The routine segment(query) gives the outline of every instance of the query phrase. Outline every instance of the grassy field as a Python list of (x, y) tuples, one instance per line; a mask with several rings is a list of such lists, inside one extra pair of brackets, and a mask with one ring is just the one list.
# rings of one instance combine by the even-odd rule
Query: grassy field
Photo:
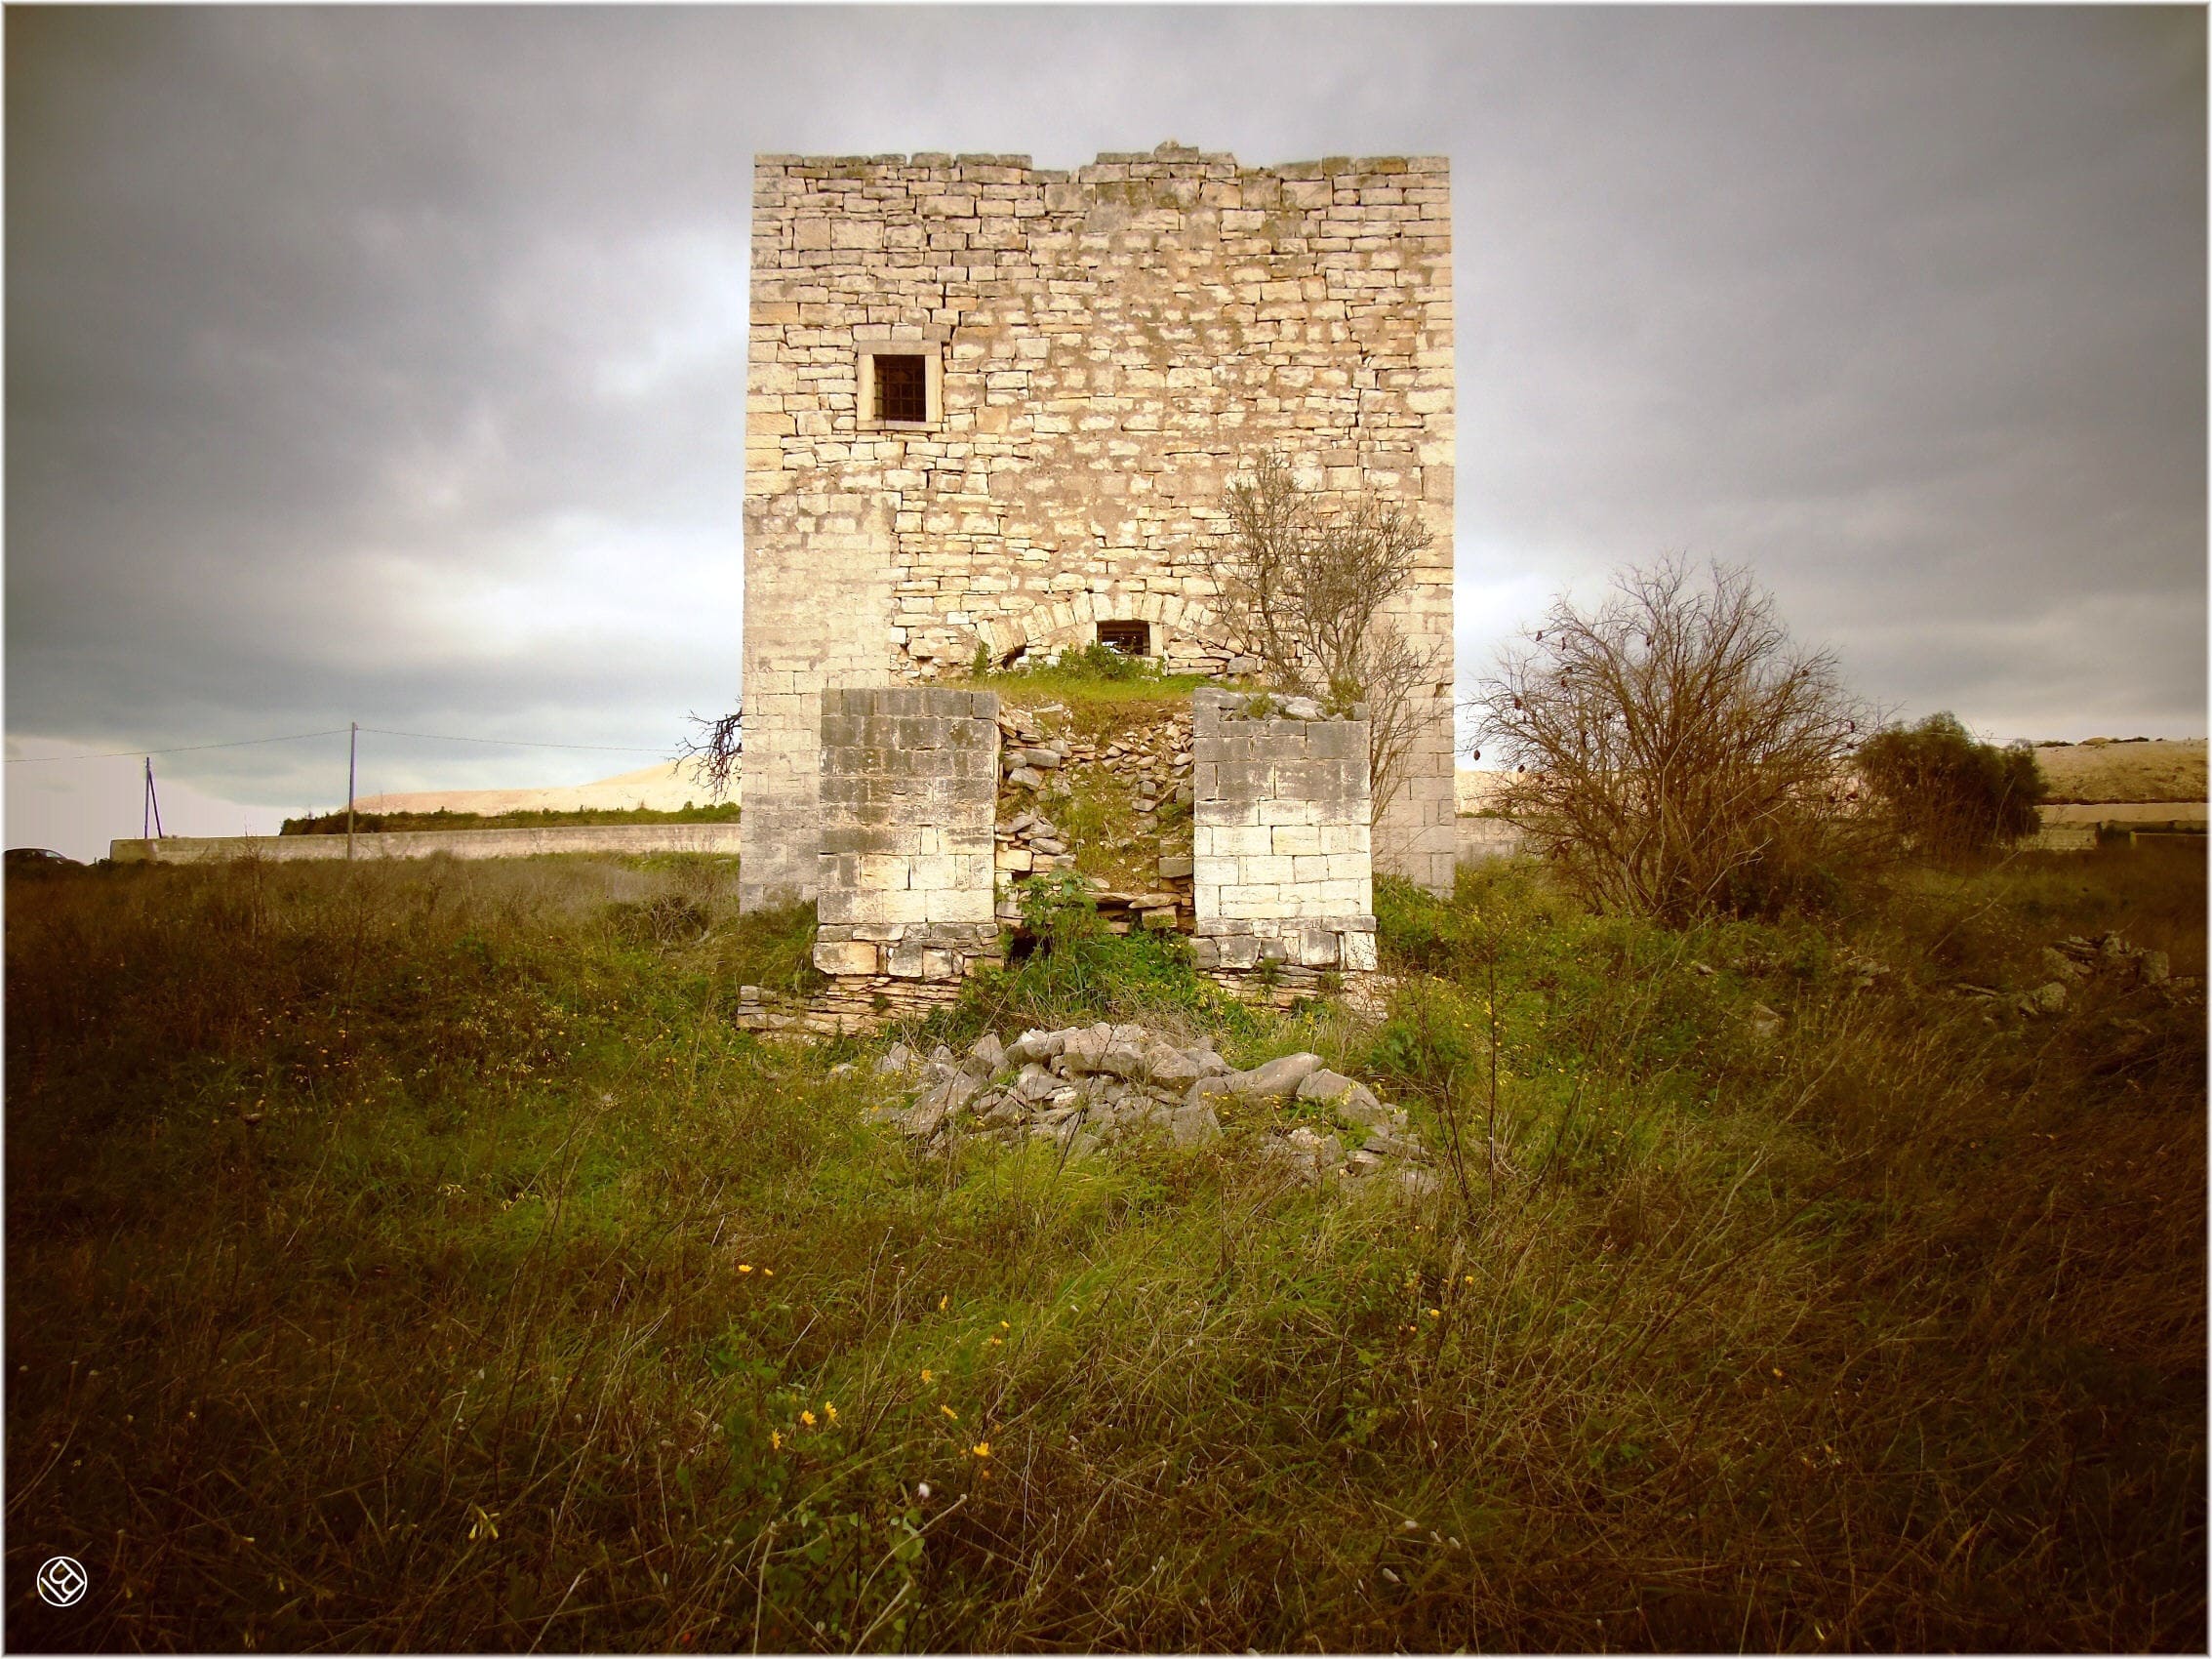
[[(1308, 1045), (1413, 1107), (1425, 1140), (1471, 1144), (1464, 1175), (1428, 1199), (1285, 1187), (1245, 1122), (1210, 1148), (1066, 1163), (978, 1143), (931, 1163), (863, 1122), (877, 1043), (781, 1048), (732, 1029), (740, 983), (800, 984), (811, 924), (801, 911), (738, 920), (728, 864), (673, 859), (60, 871), (7, 881), (8, 1640), (17, 1649), (1753, 1648), (2201, 1648), (2205, 1639), (2205, 1049), (2202, 1005), (2118, 982), (2082, 988), (2063, 1016), (2025, 1024), (1949, 987), (2032, 988), (2049, 940), (2111, 928), (2204, 974), (2204, 858), (2149, 846), (1910, 877), (1830, 927), (1728, 925), (1680, 936), (1580, 913), (1515, 866), (1468, 878), (1450, 903), (1388, 887), (1378, 898), (1397, 991), (1387, 1023), (1226, 1010), (1160, 940), (1095, 941), (985, 985), (922, 1039), (1106, 1012), (1210, 1030), (1240, 1064)], [(64, 1613), (30, 1594), (36, 1564), (60, 1552), (85, 1562), (92, 1590)]]
[(2036, 748), (2036, 760), (2047, 781), (2049, 798), (2055, 802), (2134, 802), (2203, 801), (2207, 790), (2207, 747), (2204, 739), (2085, 743)]
[[(613, 826), (740, 822), (740, 805), (730, 802), (668, 809), (637, 808), (570, 808), (525, 809), (492, 813), (457, 812), (442, 808), (433, 812), (397, 811), (354, 814), (353, 830), (358, 833), (589, 826)], [(331, 813), (283, 820), (279, 833), (286, 835), (342, 835), (347, 833), (347, 815), (340, 809)]]

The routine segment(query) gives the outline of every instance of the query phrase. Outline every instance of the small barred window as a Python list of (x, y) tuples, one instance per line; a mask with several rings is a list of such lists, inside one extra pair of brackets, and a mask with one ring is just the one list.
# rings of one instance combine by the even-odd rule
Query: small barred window
[(879, 353), (874, 356), (876, 402), (875, 416), (877, 420), (897, 422), (922, 422), (928, 419), (925, 360), (921, 355), (892, 355)]

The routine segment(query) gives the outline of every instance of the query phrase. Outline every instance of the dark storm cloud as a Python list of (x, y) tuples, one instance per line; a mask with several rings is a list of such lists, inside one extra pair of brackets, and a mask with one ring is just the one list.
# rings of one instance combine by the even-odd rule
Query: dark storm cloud
[[(1833, 640), (1870, 694), (1917, 713), (1943, 706), (2008, 735), (2082, 736), (2118, 722), (2197, 733), (2204, 722), (2202, 20), (2178, 14), (1977, 13), (1641, 14), (1617, 32), (1600, 72), (1565, 77), (1527, 143), (1552, 160), (1534, 171), (1493, 148), (1455, 168), (1461, 246), (1463, 518), (1478, 544), (1559, 576), (1676, 548), (1752, 564), (1803, 629)], [(1506, 234), (1482, 238), (1483, 197)]]
[[(1672, 549), (1751, 563), (1803, 632), (1833, 641), (1868, 694), (1915, 713), (1943, 706), (2006, 736), (2204, 730), (2204, 20), (2197, 11), (468, 10), (17, 10), (8, 13), (8, 680), (10, 736), (152, 747), (344, 723), (664, 747), (683, 713), (737, 689), (746, 211), (751, 152), (1023, 151), (1057, 167), (1173, 137), (1263, 163), (1347, 153), (1447, 152), (1455, 167), (1463, 673), (1559, 587), (1593, 596), (1608, 567)], [(377, 786), (537, 781), (619, 769), (623, 758), (388, 746)], [(238, 800), (329, 800), (328, 760), (243, 749), (175, 762)]]

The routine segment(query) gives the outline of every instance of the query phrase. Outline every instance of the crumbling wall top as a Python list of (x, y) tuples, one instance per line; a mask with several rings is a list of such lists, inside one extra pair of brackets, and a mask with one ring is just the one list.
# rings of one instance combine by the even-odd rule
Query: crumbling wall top
[(1095, 182), (1188, 176), (1227, 179), (1264, 176), (1305, 181), (1350, 176), (1449, 175), (1449, 159), (1439, 155), (1339, 156), (1246, 167), (1230, 152), (1210, 152), (1169, 142), (1150, 151), (1100, 152), (1093, 163), (1072, 169), (1037, 169), (1027, 154), (925, 152), (832, 156), (764, 153), (754, 156), (755, 171), (825, 178), (859, 178), (886, 174), (953, 174), (977, 178), (977, 182)]

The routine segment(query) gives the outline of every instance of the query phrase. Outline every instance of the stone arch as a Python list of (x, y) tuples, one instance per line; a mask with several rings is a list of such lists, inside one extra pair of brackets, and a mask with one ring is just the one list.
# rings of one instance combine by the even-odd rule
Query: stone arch
[(1201, 663), (1229, 655), (1218, 618), (1204, 601), (1186, 595), (1125, 590), (1111, 585), (1103, 590), (1083, 589), (1037, 603), (1025, 613), (985, 621), (977, 630), (994, 660), (1002, 663), (1017, 652), (1045, 657), (1069, 646), (1086, 647), (1098, 639), (1098, 624), (1104, 620), (1142, 620), (1154, 627), (1152, 656), (1172, 665)]

